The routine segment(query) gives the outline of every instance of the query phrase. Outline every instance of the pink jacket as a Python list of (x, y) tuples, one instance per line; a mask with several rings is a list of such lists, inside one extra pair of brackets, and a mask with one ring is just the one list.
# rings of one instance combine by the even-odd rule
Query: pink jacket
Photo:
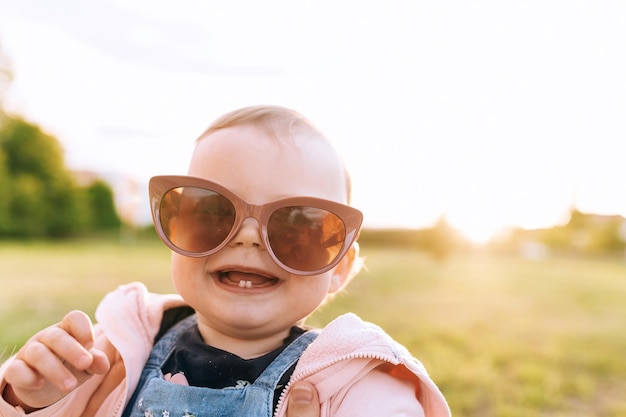
[[(409, 416), (448, 417), (450, 412), (445, 399), (420, 362), (413, 358), (406, 348), (394, 341), (379, 327), (363, 321), (353, 314), (345, 314), (329, 324), (303, 354), (292, 376), (292, 380), (308, 380), (316, 386), (320, 397), (322, 417)], [(184, 305), (184, 301), (177, 295), (159, 295), (148, 292), (143, 284), (135, 283), (120, 287), (103, 299), (96, 312), (96, 346), (111, 351), (113, 347), (119, 354), (125, 368), (126, 375), (122, 383), (109, 388), (105, 376), (95, 376), (60, 401), (44, 409), (28, 414), (29, 417), (82, 417), (86, 406), (92, 397), (98, 399), (99, 408), (94, 417), (113, 417), (120, 416), (138, 381), (153, 344), (153, 340), (159, 329), (163, 311), (170, 308)], [(18, 407), (13, 407), (0, 398), (0, 417), (19, 417), (27, 415)], [(276, 416), (285, 417), (291, 381), (279, 402)], [(11, 359), (0, 366), (0, 393), (5, 388), (4, 369)]]

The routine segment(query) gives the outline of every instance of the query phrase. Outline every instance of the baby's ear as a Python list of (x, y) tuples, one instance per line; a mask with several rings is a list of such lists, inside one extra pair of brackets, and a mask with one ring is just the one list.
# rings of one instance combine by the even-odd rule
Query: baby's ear
[(354, 276), (356, 276), (363, 266), (363, 258), (359, 257), (359, 246), (357, 242), (354, 242), (346, 254), (332, 271), (331, 285), (329, 289), (329, 294), (334, 294), (339, 292), (344, 289)]

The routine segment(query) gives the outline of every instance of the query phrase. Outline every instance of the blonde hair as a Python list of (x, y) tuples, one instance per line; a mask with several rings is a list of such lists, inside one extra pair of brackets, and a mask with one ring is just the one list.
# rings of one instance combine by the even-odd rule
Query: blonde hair
[[(256, 105), (242, 108), (226, 113), (214, 121), (203, 133), (197, 140), (198, 142), (204, 137), (218, 130), (234, 127), (243, 126), (252, 126), (261, 129), (270, 136), (280, 140), (284, 138), (290, 138), (307, 134), (328, 141), (327, 137), (310, 121), (301, 114), (291, 109), (274, 105)], [(345, 163), (342, 161), (346, 183), (347, 198), (348, 204), (351, 200), (351, 179)]]

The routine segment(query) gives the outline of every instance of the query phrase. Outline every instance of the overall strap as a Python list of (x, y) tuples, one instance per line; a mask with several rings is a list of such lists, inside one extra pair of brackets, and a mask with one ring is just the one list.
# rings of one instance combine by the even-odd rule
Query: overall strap
[(301, 335), (284, 349), (263, 372), (256, 380), (253, 384), (255, 386), (264, 387), (273, 391), (284, 373), (288, 370), (298, 361), (302, 354), (312, 342), (316, 339), (319, 334), (319, 330), (310, 330)]
[(152, 368), (156, 367), (160, 369), (165, 363), (171, 355), (175, 348), (177, 340), (189, 329), (197, 325), (197, 316), (194, 314), (177, 323), (166, 332), (154, 346), (147, 361), (146, 366)]
[(169, 357), (175, 348), (176, 342), (180, 335), (191, 327), (196, 325), (197, 321), (196, 315), (194, 314), (177, 323), (168, 330), (158, 341), (154, 346), (145, 364), (139, 380), (126, 406), (122, 417), (126, 417), (130, 416), (133, 407), (141, 390), (153, 373), (159, 371), (162, 366)]

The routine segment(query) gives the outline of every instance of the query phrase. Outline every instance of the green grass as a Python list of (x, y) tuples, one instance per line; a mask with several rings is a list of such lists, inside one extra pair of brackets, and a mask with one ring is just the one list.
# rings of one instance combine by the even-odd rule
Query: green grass
[[(367, 270), (362, 272), (345, 292), (314, 315), (308, 323), (321, 326), (342, 312), (351, 311), (380, 325), (422, 360), (448, 400), (455, 416), (507, 417), (528, 416), (593, 416), (616, 417), (626, 414), (626, 259), (551, 259), (540, 261), (492, 257), (487, 255), (461, 256), (439, 262), (418, 253), (393, 249), (365, 248)], [(169, 253), (158, 241), (132, 245), (84, 241), (54, 245), (32, 244), (0, 244), (0, 352), (7, 356), (34, 332), (59, 320), (68, 310), (79, 308), (92, 315), (99, 298), (118, 285), (136, 280), (144, 281), (152, 291), (172, 291), (169, 275)]]
[(159, 242), (144, 242), (140, 245), (120, 244), (114, 241), (108, 242), (83, 240), (56, 244), (32, 243), (9, 244), (0, 242), (0, 353), (12, 351), (38, 330), (61, 320), (68, 311), (75, 309), (83, 310), (92, 316), (99, 301), (105, 294), (119, 285), (134, 281), (143, 281), (155, 292), (174, 291), (169, 277), (170, 265), (169, 251)]

